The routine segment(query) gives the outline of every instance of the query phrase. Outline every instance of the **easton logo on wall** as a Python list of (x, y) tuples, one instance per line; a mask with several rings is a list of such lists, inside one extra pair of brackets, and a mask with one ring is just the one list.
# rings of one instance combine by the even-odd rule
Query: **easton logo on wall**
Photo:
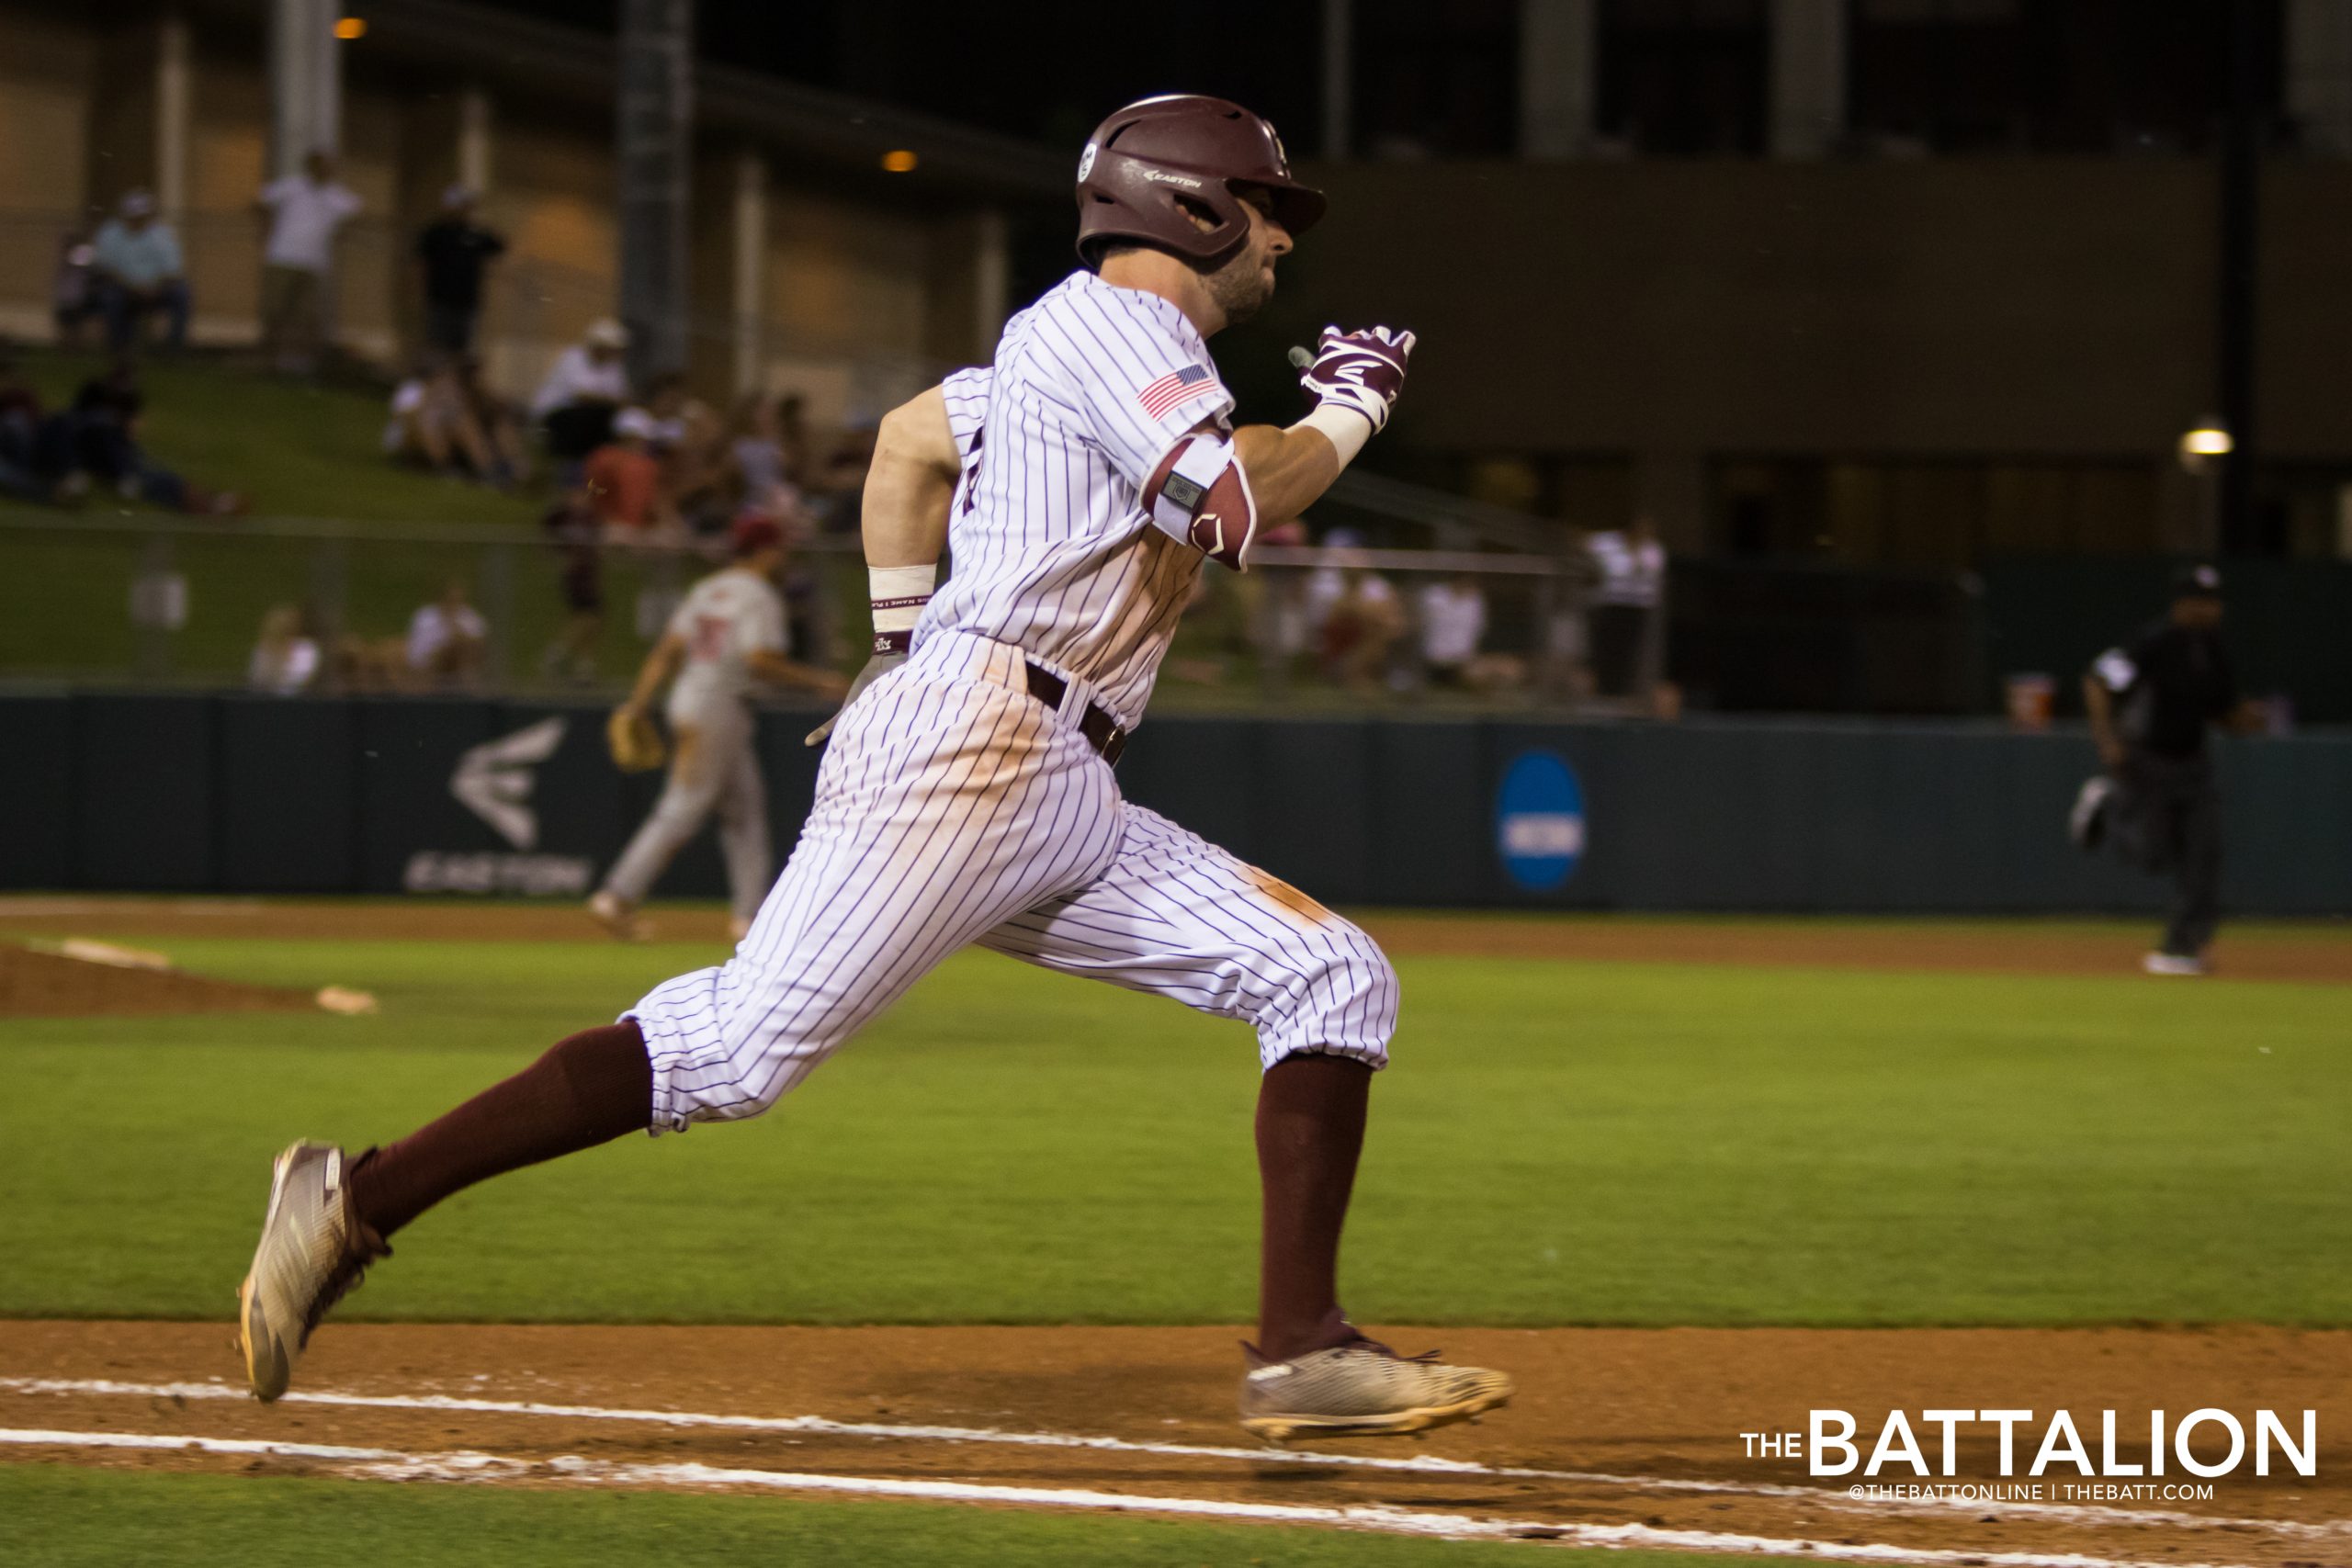
[(448, 785), (452, 795), (501, 836), (517, 852), (417, 851), (403, 869), (403, 886), (412, 893), (512, 893), (534, 896), (582, 896), (593, 876), (593, 863), (585, 857), (536, 853), (539, 822), (532, 803), (537, 770), (560, 746), (570, 721), (557, 715), (505, 736), (468, 749), (460, 756)]
[(1573, 874), (1585, 848), (1586, 829), (1583, 793), (1575, 773), (1559, 754), (1547, 750), (1531, 750), (1517, 756), (1505, 772), (1497, 806), (1497, 845), (1505, 868), (1514, 885), (1525, 891), (1542, 894), (1558, 889)]

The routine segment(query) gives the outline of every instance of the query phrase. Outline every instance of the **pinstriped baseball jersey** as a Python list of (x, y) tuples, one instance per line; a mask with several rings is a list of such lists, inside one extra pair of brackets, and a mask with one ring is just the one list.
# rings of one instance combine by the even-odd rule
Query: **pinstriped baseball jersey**
[[(942, 631), (967, 631), (1020, 647), (1053, 668), (1091, 684), (1096, 698), (1129, 728), (1138, 722), (1203, 558), (1197, 549), (1162, 531), (1137, 503), (1143, 483), (1177, 438), (1207, 420), (1224, 428), (1234, 401), (1217, 377), (1203, 337), (1173, 303), (1154, 294), (1117, 288), (1080, 271), (1010, 321), (996, 355), (978, 444), (950, 514), (951, 578), (931, 602), (915, 631), (915, 644)], [(972, 400), (968, 386), (950, 406), (951, 429)]]
[[(968, 478), (986, 414), (994, 374), (989, 366), (959, 369), (944, 378), (941, 385), (950, 432), (964, 469), (964, 478)], [(958, 502), (962, 500), (959, 481)]]
[(744, 660), (752, 651), (782, 652), (786, 645), (786, 617), (782, 599), (771, 583), (752, 570), (730, 567), (706, 577), (695, 585), (675, 610), (666, 629), (684, 646), (684, 662), (672, 688), (665, 712), (673, 724), (698, 725), (717, 717), (724, 707), (740, 706), (751, 694), (756, 682)]
[[(1168, 996), (1199, 1010), (1251, 1023), (1265, 1067), (1300, 1052), (1337, 1054), (1384, 1066), (1399, 1001), (1395, 973), (1365, 932), (1277, 879), (1123, 798), (1108, 764), (1079, 728), (1089, 699), (1133, 725), (1203, 558), (1136, 508), (1139, 487), (1179, 436), (1231, 408), (1199, 336), (1171, 303), (1079, 275), (1009, 323), (994, 366), (948, 377), (942, 392), (964, 469), (950, 503), (951, 574), (919, 622), (910, 660), (877, 678), (841, 716), (819, 772), (814, 805), (790, 861), (729, 962), (663, 983), (632, 1008), (653, 1063), (653, 1130), (759, 1115), (950, 953), (975, 943), (1041, 966)], [(1029, 664), (1051, 665), (1069, 680), (1058, 709), (1030, 694)]]

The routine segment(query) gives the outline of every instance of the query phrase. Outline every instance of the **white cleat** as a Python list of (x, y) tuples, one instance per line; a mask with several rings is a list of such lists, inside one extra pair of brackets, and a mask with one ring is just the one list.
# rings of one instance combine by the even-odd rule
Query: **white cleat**
[(2150, 976), (2192, 977), (2204, 976), (2209, 972), (2205, 963), (2199, 956), (2178, 954), (2158, 951), (2146, 953), (2142, 962), (2143, 970)]
[(368, 1264), (390, 1252), (379, 1235), (356, 1218), (345, 1179), (347, 1161), (342, 1148), (305, 1141), (296, 1143), (277, 1156), (261, 1237), (249, 1271), (239, 1290), (238, 1341), (254, 1398), (272, 1402), (287, 1392), (295, 1362), (324, 1312), (357, 1283)]
[(1440, 1363), (1431, 1356), (1404, 1358), (1370, 1340), (1359, 1341), (1253, 1368), (1243, 1380), (1240, 1397), (1240, 1425), (1262, 1440), (1278, 1446), (1298, 1437), (1421, 1436), (1430, 1428), (1466, 1420), (1508, 1403), (1514, 1390), (1511, 1378), (1498, 1371)]

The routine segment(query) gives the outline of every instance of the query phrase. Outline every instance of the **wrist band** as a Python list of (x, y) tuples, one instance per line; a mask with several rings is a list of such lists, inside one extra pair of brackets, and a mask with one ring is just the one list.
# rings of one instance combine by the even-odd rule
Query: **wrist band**
[(1323, 401), (1290, 429), (1295, 430), (1312, 428), (1325, 435), (1336, 451), (1340, 468), (1344, 469), (1361, 450), (1374, 430), (1369, 417), (1352, 409), (1329, 401)]
[(873, 649), (876, 654), (906, 653), (910, 647), (912, 630), (935, 588), (937, 567), (933, 564), (869, 569), (870, 598), (875, 632)]

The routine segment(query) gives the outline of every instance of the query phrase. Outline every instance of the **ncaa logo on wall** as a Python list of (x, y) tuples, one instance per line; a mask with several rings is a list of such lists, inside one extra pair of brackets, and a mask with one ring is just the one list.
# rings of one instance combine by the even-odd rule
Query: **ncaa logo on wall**
[(1498, 848), (1509, 876), (1521, 890), (1542, 894), (1558, 889), (1573, 874), (1585, 847), (1586, 830), (1583, 793), (1575, 773), (1559, 754), (1546, 750), (1532, 750), (1516, 756), (1506, 771), (1498, 799), (1497, 818)]

